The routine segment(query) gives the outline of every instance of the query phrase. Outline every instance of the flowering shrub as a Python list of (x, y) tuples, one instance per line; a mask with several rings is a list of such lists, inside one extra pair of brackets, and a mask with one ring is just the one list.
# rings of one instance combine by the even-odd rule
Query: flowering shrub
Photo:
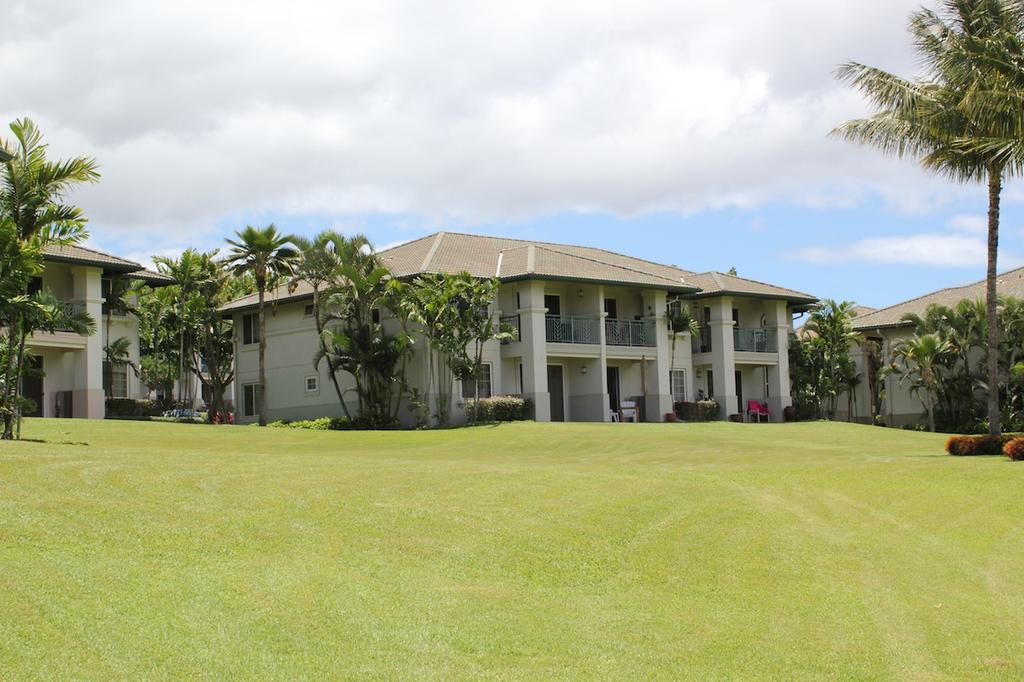
[(469, 420), (473, 422), (498, 422), (527, 420), (531, 418), (532, 410), (532, 405), (530, 401), (520, 396), (512, 395), (496, 396), (480, 399), (478, 402), (472, 399), (466, 401), (465, 406)]
[(1024, 438), (1020, 437), (1016, 437), (1006, 443), (1003, 447), (1003, 453), (1010, 459), (1014, 461), (1024, 461)]
[(707, 399), (694, 402), (678, 402), (674, 404), (675, 413), (682, 421), (695, 422), (718, 421), (720, 412), (718, 403), (712, 399)]

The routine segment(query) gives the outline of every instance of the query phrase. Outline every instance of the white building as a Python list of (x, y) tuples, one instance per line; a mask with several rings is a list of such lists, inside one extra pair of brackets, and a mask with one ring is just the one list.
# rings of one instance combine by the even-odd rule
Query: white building
[(34, 400), (38, 407), (36, 416), (104, 418), (106, 397), (141, 398), (149, 391), (124, 363), (104, 369), (104, 347), (110, 342), (124, 336), (129, 339), (131, 361), (137, 364), (139, 357), (138, 321), (135, 317), (107, 304), (104, 294), (108, 290), (110, 278), (123, 277), (141, 279), (155, 285), (171, 283), (171, 278), (144, 269), (140, 264), (108, 254), (78, 246), (47, 246), (44, 255), (44, 271), (30, 284), (30, 291), (48, 288), (68, 306), (87, 311), (96, 322), (97, 332), (90, 336), (80, 336), (68, 331), (35, 334), (28, 341), (31, 362), (38, 371), (23, 380), (23, 395)]
[[(488, 342), (484, 351), (486, 395), (519, 394), (533, 401), (537, 421), (608, 421), (624, 400), (635, 401), (647, 421), (659, 421), (673, 409), (673, 402), (712, 396), (721, 406), (722, 417), (744, 413), (750, 399), (767, 403), (774, 421), (781, 421), (783, 409), (791, 403), (787, 352), (792, 316), (817, 301), (811, 295), (722, 273), (696, 273), (595, 248), (441, 232), (380, 252), (380, 260), (398, 278), (412, 278), (420, 274), (468, 272), (480, 278), (496, 277), (501, 284), (490, 315), (517, 330), (512, 342)], [(340, 409), (324, 365), (312, 365), (317, 346), (310, 288), (301, 286), (290, 293), (285, 286), (267, 296), (266, 401), (270, 420), (339, 416)], [(235, 300), (222, 310), (234, 319), (236, 346), (235, 402), (238, 422), (255, 422), (259, 406), (256, 295)], [(669, 334), (665, 312), (672, 300), (689, 307), (702, 324), (700, 337), (692, 340), (689, 333)], [(426, 386), (426, 367), (422, 351), (415, 353), (407, 376), (414, 386)], [(455, 385), (455, 416), (462, 416), (463, 390)], [(339, 374), (347, 388), (352, 378)]]
[[(929, 305), (937, 305), (952, 308), (962, 301), (984, 301), (986, 296), (986, 280), (980, 280), (966, 285), (941, 289), (888, 307), (859, 314), (854, 320), (854, 328), (865, 341), (870, 341), (880, 350), (879, 359), (882, 366), (890, 365), (893, 359), (892, 350), (895, 345), (914, 334), (913, 324), (902, 319), (911, 313), (923, 317)], [(874, 401), (870, 388), (878, 381), (885, 394), (884, 400), (875, 408), (888, 426), (900, 426), (926, 423), (925, 411), (920, 396), (912, 393), (908, 383), (900, 384), (899, 378), (895, 373), (879, 379), (868, 360), (866, 343), (851, 348), (851, 354), (862, 380), (855, 390), (854, 409), (854, 421), (870, 423)], [(997, 295), (1024, 299), (1024, 267), (999, 274), (997, 282)], [(839, 417), (845, 418), (849, 411), (842, 404), (843, 409)], [(983, 356), (979, 349), (976, 360), (980, 362)]]

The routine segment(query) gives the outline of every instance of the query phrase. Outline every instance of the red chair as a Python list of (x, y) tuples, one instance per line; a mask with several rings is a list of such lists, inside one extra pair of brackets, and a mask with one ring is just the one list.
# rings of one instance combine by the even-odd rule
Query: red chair
[(765, 420), (770, 422), (770, 413), (766, 404), (756, 400), (748, 400), (747, 409), (748, 419), (753, 422), (756, 417), (757, 422), (761, 424), (761, 417), (764, 416)]

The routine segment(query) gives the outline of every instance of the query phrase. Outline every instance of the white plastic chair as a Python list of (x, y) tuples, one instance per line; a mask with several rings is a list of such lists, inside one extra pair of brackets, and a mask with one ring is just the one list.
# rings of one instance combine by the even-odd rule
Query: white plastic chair
[(620, 404), (620, 421), (624, 422), (627, 421), (638, 422), (638, 413), (635, 401), (622, 401)]

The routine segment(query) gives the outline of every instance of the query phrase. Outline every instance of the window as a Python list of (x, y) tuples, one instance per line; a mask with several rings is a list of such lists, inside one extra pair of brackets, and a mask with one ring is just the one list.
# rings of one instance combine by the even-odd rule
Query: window
[(672, 370), (670, 373), (670, 384), (672, 396), (674, 402), (682, 402), (687, 399), (686, 382), (686, 374), (685, 370)]
[(308, 317), (313, 316), (314, 312), (314, 304), (306, 304), (304, 307), (304, 316)]
[(27, 295), (32, 295), (42, 290), (43, 286), (43, 281), (41, 277), (33, 277), (29, 282), (27, 290)]
[(373, 324), (380, 324), (381, 320), (381, 310), (378, 308), (373, 308), (371, 311), (371, 319)]
[[(492, 393), (491, 376), (491, 365), (485, 362), (481, 367), (479, 379), (479, 394), (481, 398), (491, 397)], [(462, 395), (463, 399), (474, 399), (476, 396), (476, 387), (474, 378), (467, 378), (462, 380)]]
[(318, 375), (307, 375), (304, 380), (305, 382), (305, 393), (310, 394), (315, 394), (319, 392), (319, 379)]
[(259, 384), (253, 383), (243, 385), (243, 416), (249, 417), (258, 415), (262, 401), (262, 388)]
[(561, 315), (561, 299), (559, 295), (544, 294), (544, 305), (547, 309), (547, 314), (550, 315), (557, 316)]
[(259, 333), (258, 314), (256, 313), (242, 315), (242, 327), (243, 345), (249, 345), (259, 343)]
[(128, 398), (128, 367), (127, 363), (121, 362), (103, 362), (103, 375), (105, 393), (108, 397), (115, 398)]

